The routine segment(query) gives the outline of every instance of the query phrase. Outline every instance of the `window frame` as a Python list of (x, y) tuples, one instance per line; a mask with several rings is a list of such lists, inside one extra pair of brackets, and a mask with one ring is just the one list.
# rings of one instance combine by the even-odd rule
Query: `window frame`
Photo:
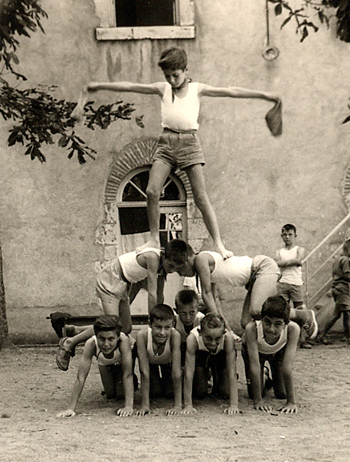
[[(160, 200), (159, 203), (160, 214), (178, 213), (182, 213), (182, 233), (184, 240), (187, 240), (188, 232), (187, 200), (185, 188), (180, 178), (175, 173), (171, 172), (168, 176), (175, 184), (180, 194), (180, 200)], [(117, 191), (115, 204), (118, 212), (117, 215), (117, 236), (118, 242), (122, 242), (121, 228), (119, 218), (119, 208), (125, 208), (137, 207), (147, 208), (147, 200), (143, 201), (123, 201), (122, 198), (125, 187), (132, 179), (134, 177), (140, 173), (145, 171), (150, 172), (151, 166), (147, 165), (147, 166), (138, 167), (131, 170), (121, 181)], [(171, 230), (161, 230), (168, 234)]]
[(176, 25), (170, 26), (157, 26), (117, 27), (115, 9), (115, 0), (94, 0), (96, 7), (96, 13), (100, 20), (100, 26), (96, 28), (96, 38), (98, 41), (111, 40), (131, 40), (154, 39), (191, 39), (195, 38), (194, 14), (194, 0), (174, 0), (176, 4)]

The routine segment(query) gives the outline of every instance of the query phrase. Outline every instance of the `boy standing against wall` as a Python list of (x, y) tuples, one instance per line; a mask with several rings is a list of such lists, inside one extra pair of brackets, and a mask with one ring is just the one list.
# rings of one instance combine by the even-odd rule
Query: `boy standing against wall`
[[(284, 297), (289, 303), (292, 302), (295, 309), (301, 308), (304, 304), (304, 292), (302, 272), (302, 261), (306, 255), (305, 249), (297, 245), (296, 244), (297, 231), (295, 226), (292, 224), (287, 224), (282, 227), (281, 236), (284, 243), (284, 247), (276, 252), (276, 260), (281, 272), (281, 277), (277, 284), (278, 293)], [(303, 348), (311, 348), (311, 345), (303, 338), (300, 345)]]

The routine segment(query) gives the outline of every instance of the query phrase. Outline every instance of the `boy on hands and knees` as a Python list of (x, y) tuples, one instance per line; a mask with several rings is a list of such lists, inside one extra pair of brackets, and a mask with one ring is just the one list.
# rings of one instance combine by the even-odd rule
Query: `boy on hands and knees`
[(138, 332), (136, 341), (137, 345), (137, 351), (141, 376), (141, 410), (134, 412), (138, 415), (144, 415), (150, 413), (150, 398), (164, 397), (169, 398), (174, 397), (174, 406), (165, 412), (169, 415), (173, 415), (182, 411), (182, 385), (181, 352), (180, 348), (181, 340), (180, 334), (174, 327), (175, 316), (171, 307), (164, 304), (160, 304), (151, 309), (150, 316), (150, 325)]
[[(205, 306), (209, 311), (217, 313), (218, 309), (215, 298), (215, 284), (220, 283), (229, 285), (232, 287), (246, 287), (247, 293), (243, 305), (241, 321), (243, 329), (253, 319), (259, 319), (262, 305), (267, 297), (277, 294), (276, 284), (280, 275), (279, 269), (275, 261), (270, 257), (263, 255), (258, 255), (252, 258), (248, 256), (233, 256), (224, 260), (221, 255), (216, 252), (210, 251), (202, 251), (197, 254), (194, 253), (191, 247), (187, 244), (188, 248), (188, 260), (177, 272), (182, 276), (192, 277), (198, 275), (202, 291), (202, 296)], [(318, 329), (316, 319), (312, 310), (304, 309), (291, 309), (290, 318), (299, 323), (306, 329), (310, 339), (315, 338)]]
[(254, 400), (254, 408), (266, 412), (271, 412), (272, 408), (263, 401), (266, 384), (264, 370), (264, 364), (267, 360), (271, 369), (274, 392), (277, 399), (286, 399), (286, 403), (276, 409), (285, 413), (297, 413), (294, 391), (292, 373), (293, 362), (296, 352), (300, 330), (298, 324), (289, 320), (290, 306), (283, 296), (277, 295), (268, 298), (263, 304), (260, 321), (252, 321), (246, 326), (242, 343), (242, 352), (245, 368), (249, 397)]
[(214, 313), (208, 313), (201, 321), (200, 326), (193, 329), (187, 339), (187, 345), (185, 366), (184, 389), (184, 405), (183, 414), (191, 414), (197, 412), (193, 406), (192, 395), (196, 398), (201, 399), (208, 395), (208, 387), (209, 373), (211, 372), (213, 379), (213, 388), (212, 393), (221, 397), (228, 398), (230, 401), (229, 407), (223, 411), (228, 414), (235, 414), (239, 412), (238, 405), (238, 395), (236, 365), (236, 352), (234, 344), (234, 337), (232, 332), (226, 330), (224, 320), (221, 316)]
[(187, 338), (192, 329), (199, 326), (204, 314), (199, 311), (199, 299), (197, 293), (193, 290), (189, 289), (185, 289), (178, 292), (175, 298), (175, 313), (176, 311), (175, 329), (181, 334), (181, 362), (183, 366), (185, 362), (186, 346)]
[(100, 90), (107, 90), (121, 92), (131, 92), (155, 95), (161, 98), (161, 109), (163, 133), (160, 137), (158, 147), (153, 159), (147, 191), (147, 207), (151, 236), (151, 240), (144, 246), (159, 247), (159, 198), (165, 181), (171, 170), (177, 167), (185, 171), (191, 184), (195, 202), (202, 214), (204, 221), (218, 251), (225, 258), (231, 256), (233, 252), (226, 250), (221, 239), (215, 212), (209, 200), (206, 190), (203, 172), (204, 158), (197, 134), (199, 126), (198, 121), (201, 97), (258, 98), (274, 102), (281, 101), (277, 96), (266, 93), (236, 87), (220, 88), (192, 81), (188, 78), (187, 57), (184, 50), (174, 47), (164, 51), (160, 57), (159, 64), (164, 74), (166, 82), (158, 82), (150, 84), (141, 84), (126, 82), (98, 83), (92, 82), (86, 86), (74, 111), (71, 116), (80, 119), (89, 93)]
[(59, 413), (56, 417), (72, 417), (76, 414), (75, 412), (78, 401), (84, 387), (85, 382), (90, 370), (93, 356), (97, 358), (100, 373), (103, 386), (108, 400), (114, 398), (121, 399), (125, 397), (125, 404), (123, 408), (117, 410), (117, 415), (122, 416), (128, 416), (133, 414), (134, 388), (132, 347), (135, 342), (131, 337), (121, 332), (121, 324), (118, 316), (104, 315), (96, 320), (93, 327), (95, 335), (88, 340), (84, 346), (83, 355), (79, 367), (70, 402), (68, 409)]
[[(130, 310), (130, 305), (137, 294), (140, 286), (133, 290), (139, 282), (147, 279), (148, 301), (148, 312), (157, 304), (163, 302), (164, 285), (166, 274), (177, 271), (187, 260), (187, 244), (180, 240), (172, 240), (165, 245), (164, 252), (157, 248), (146, 248), (140, 251), (135, 251), (121, 255), (108, 263), (97, 276), (96, 287), (97, 295), (100, 299), (105, 314), (116, 315), (120, 316), (123, 332), (127, 334), (131, 332), (132, 324)], [(64, 371), (68, 370), (69, 362), (74, 353), (76, 345), (89, 339), (93, 334), (93, 328), (90, 327), (72, 337), (65, 337), (60, 340), (58, 350), (56, 354), (56, 361), (59, 368)]]

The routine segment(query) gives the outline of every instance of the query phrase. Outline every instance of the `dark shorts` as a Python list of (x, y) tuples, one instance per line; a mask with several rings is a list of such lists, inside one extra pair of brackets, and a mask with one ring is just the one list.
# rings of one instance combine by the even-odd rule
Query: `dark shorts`
[(150, 397), (153, 398), (161, 397), (170, 398), (174, 397), (174, 392), (172, 376), (172, 363), (161, 365), (149, 364), (150, 370)]
[[(282, 371), (282, 366), (284, 358), (285, 351), (286, 345), (283, 348), (274, 354), (265, 354), (259, 353), (259, 359), (261, 371), (261, 379), (262, 381), (264, 370), (264, 365), (267, 360), (271, 368), (273, 387), (276, 398), (280, 399), (284, 399), (286, 396)], [(250, 364), (247, 346), (243, 342), (241, 351), (244, 362), (248, 391), (249, 398), (253, 399), (253, 395), (251, 383), (251, 379)], [(264, 396), (264, 389), (262, 386), (262, 393)]]
[(304, 289), (303, 285), (298, 285), (280, 282), (278, 282), (277, 285), (277, 289), (279, 294), (283, 296), (288, 301), (299, 302), (303, 302), (304, 300)]
[(350, 311), (350, 295), (346, 289), (345, 291), (342, 287), (340, 290), (336, 288), (332, 288), (332, 296), (334, 300), (336, 305), (336, 309), (340, 311)]
[(164, 131), (160, 136), (157, 148), (153, 158), (153, 162), (159, 160), (168, 165), (174, 170), (177, 168), (183, 170), (191, 166), (198, 164), (204, 165), (205, 163), (204, 157), (198, 136), (197, 131), (181, 132), (175, 132), (165, 128)]

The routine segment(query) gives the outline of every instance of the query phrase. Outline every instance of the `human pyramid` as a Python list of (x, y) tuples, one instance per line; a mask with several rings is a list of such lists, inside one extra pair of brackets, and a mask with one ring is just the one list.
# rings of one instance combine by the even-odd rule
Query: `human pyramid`
[[(241, 341), (249, 396), (253, 400), (255, 409), (268, 412), (272, 410), (263, 400), (265, 389), (272, 385), (276, 398), (285, 400), (278, 408), (282, 412), (297, 413), (292, 376), (292, 367), (302, 327), (310, 338), (315, 338), (318, 328), (314, 312), (298, 302), (291, 307), (288, 299), (297, 300), (284, 292), (278, 295), (277, 284), (287, 257), (280, 256), (274, 260), (266, 255), (249, 256), (234, 256), (222, 243), (215, 213), (206, 192), (203, 172), (204, 158), (197, 134), (200, 97), (260, 98), (275, 103), (266, 120), (273, 135), (282, 134), (281, 101), (278, 96), (236, 87), (221, 88), (194, 82), (189, 79), (186, 52), (178, 48), (169, 48), (162, 53), (159, 64), (167, 81), (150, 84), (138, 84), (127, 82), (103, 83), (89, 83), (83, 90), (72, 116), (81, 119), (89, 93), (104, 90), (158, 95), (161, 99), (163, 130), (153, 160), (147, 191), (147, 207), (151, 239), (135, 251), (121, 255), (107, 264), (97, 277), (96, 290), (105, 314), (99, 317), (93, 326), (83, 328), (73, 327), (70, 336), (60, 339), (56, 360), (60, 369), (67, 370), (78, 343), (86, 342), (68, 408), (57, 417), (73, 417), (94, 357), (96, 357), (106, 398), (124, 398), (124, 406), (116, 411), (119, 416), (145, 415), (151, 411), (150, 399), (160, 396), (174, 399), (173, 404), (166, 414), (191, 414), (196, 412), (192, 398), (201, 399), (209, 394), (230, 400), (224, 413), (233, 414), (239, 413), (236, 365), (237, 343)], [(194, 198), (213, 241), (213, 251), (202, 251), (195, 255), (189, 243), (175, 238), (160, 249), (159, 232), (159, 198), (165, 181), (172, 169), (177, 167), (185, 171), (190, 182)], [(247, 291), (242, 310), (241, 323), (244, 332), (241, 340), (228, 325), (215, 298), (215, 283), (222, 283), (234, 287), (245, 287)], [(134, 286), (147, 279), (149, 325), (138, 332), (136, 340), (131, 336), (132, 326), (130, 304), (135, 294)], [(163, 303), (163, 291), (167, 273), (177, 272), (180, 276), (197, 277), (203, 304), (201, 310), (197, 291), (190, 289), (179, 290), (174, 301), (175, 309)], [(134, 411), (134, 392), (138, 387), (138, 380), (134, 372), (137, 357), (141, 379), (141, 408)], [(302, 267), (299, 253), (289, 266), (294, 272)], [(284, 240), (286, 249), (295, 247)]]

